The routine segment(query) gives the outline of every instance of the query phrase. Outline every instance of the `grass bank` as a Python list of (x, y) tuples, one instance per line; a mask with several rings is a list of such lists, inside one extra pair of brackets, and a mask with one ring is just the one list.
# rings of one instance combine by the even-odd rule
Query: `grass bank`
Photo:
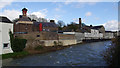
[(1, 57), (2, 55), (2, 59), (15, 58), (19, 58), (24, 57), (29, 55), (40, 54), (50, 52), (60, 50), (68, 47), (70, 46), (46, 46), (48, 47), (44, 46), (40, 46), (32, 50), (28, 50), (20, 52), (17, 52), (5, 54), (0, 55)]
[(5, 54), (0, 55), (2, 56), (2, 59), (13, 58), (18, 58), (23, 57), (28, 55), (30, 54), (26, 51), (21, 51), (23, 52), (17, 52)]

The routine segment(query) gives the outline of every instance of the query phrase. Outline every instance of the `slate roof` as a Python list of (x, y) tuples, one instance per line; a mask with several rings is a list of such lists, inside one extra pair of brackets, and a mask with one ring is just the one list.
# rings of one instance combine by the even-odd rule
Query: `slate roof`
[(19, 21), (31, 21), (31, 19), (30, 18), (26, 16), (21, 16), (23, 17), (19, 18)]
[(0, 22), (8, 23), (12, 23), (7, 17), (1, 16), (0, 17)]
[(42, 26), (45, 27), (57, 27), (57, 25), (55, 23), (51, 22), (34, 22), (35, 27), (36, 26), (39, 26), (40, 23), (42, 23)]
[(103, 27), (102, 25), (98, 26), (93, 26), (92, 29), (97, 29), (97, 30)]
[(107, 33), (114, 33), (111, 31), (104, 31)]

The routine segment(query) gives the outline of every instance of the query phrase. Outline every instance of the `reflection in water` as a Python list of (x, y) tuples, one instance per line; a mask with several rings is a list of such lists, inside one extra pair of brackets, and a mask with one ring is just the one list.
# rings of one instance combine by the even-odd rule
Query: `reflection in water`
[(61, 50), (53, 52), (43, 54), (39, 54), (31, 56), (23, 57), (25, 58), (13, 59), (7, 59), (3, 60), (3, 65), (6, 66), (29, 66), (27, 65), (34, 66), (105, 66), (107, 65), (103, 59), (103, 56), (101, 56), (102, 52), (107, 48), (109, 47), (107, 46), (110, 46), (111, 41), (107, 41), (103, 42), (98, 42), (90, 43), (82, 44), (78, 44), (74, 46), (72, 46), (68, 48)]

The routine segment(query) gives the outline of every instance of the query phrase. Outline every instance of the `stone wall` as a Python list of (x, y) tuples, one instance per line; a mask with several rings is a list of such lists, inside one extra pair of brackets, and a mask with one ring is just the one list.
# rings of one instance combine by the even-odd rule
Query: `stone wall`
[(59, 38), (59, 40), (74, 40), (75, 39), (75, 35), (73, 34), (58, 34)]
[(77, 41), (75, 40), (42, 40), (40, 41), (44, 41), (44, 45), (45, 44), (44, 46), (56, 46), (54, 43), (54, 42), (58, 43), (58, 41), (60, 45), (61, 44), (64, 46), (70, 45), (77, 44)]
[(20, 38), (27, 39), (26, 49), (27, 48), (31, 48), (31, 49), (39, 45), (45, 46), (45, 42), (40, 40), (57, 40), (58, 38), (58, 34), (55, 32), (45, 32), (41, 31), (43, 32), (30, 32), (27, 34), (16, 34), (13, 36)]
[(75, 35), (75, 37), (77, 41), (77, 43), (81, 43), (83, 39), (85, 39), (84, 33), (80, 33), (76, 32)]

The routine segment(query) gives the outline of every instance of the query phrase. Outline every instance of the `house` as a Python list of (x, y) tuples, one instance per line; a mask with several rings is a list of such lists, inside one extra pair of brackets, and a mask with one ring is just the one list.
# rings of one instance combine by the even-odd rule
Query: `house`
[(0, 48), (0, 54), (12, 53), (13, 52), (11, 48), (10, 40), (9, 31), (12, 31), (13, 33), (13, 23), (6, 17), (0, 16), (0, 38), (1, 36), (0, 41), (0, 46), (1, 50)]
[(53, 32), (57, 32), (58, 28), (57, 29), (57, 25), (56, 25), (54, 20), (50, 20), (50, 22), (38, 22), (33, 20), (33, 22), (27, 15), (27, 10), (28, 9), (24, 8), (22, 10), (22, 15), (20, 15), (18, 21), (14, 23), (14, 33), (17, 34), (25, 34), (33, 32), (38, 32), (42, 31)]
[(90, 28), (94, 29), (99, 30), (100, 33), (103, 33), (103, 37), (105, 34), (105, 29), (103, 25), (98, 25), (100, 26), (93, 26)]
[(23, 15), (20, 15), (18, 21), (14, 23), (14, 31), (15, 35), (17, 32), (18, 34), (23, 33), (28, 33), (33, 31), (33, 23), (29, 17), (27, 17), (27, 10), (28, 9), (24, 8), (22, 10)]
[(115, 37), (114, 34), (114, 32), (110, 31), (105, 31), (105, 35), (104, 38), (107, 39), (111, 39)]
[(95, 39), (99, 39), (103, 38), (103, 34), (98, 31), (100, 30), (93, 29), (92, 28), (90, 33), (86, 32), (84, 33), (85, 37), (86, 38)]

